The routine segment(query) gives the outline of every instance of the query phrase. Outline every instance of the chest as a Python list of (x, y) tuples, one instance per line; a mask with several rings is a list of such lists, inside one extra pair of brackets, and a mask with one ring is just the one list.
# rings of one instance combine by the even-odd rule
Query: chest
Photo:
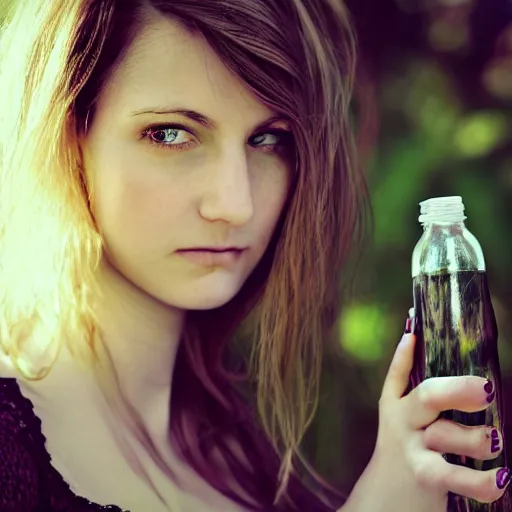
[(167, 448), (159, 447), (159, 452), (173, 472), (185, 483), (185, 489), (180, 488), (155, 462), (137, 440), (120, 434), (106, 421), (104, 416), (93, 406), (89, 392), (85, 389), (74, 389), (69, 400), (64, 394), (57, 397), (41, 387), (20, 386), (23, 394), (33, 403), (35, 413), (41, 421), (42, 431), (46, 439), (46, 448), (52, 459), (52, 464), (68, 484), (74, 493), (100, 505), (116, 505), (131, 512), (217, 512), (243, 512), (242, 508), (212, 488)]

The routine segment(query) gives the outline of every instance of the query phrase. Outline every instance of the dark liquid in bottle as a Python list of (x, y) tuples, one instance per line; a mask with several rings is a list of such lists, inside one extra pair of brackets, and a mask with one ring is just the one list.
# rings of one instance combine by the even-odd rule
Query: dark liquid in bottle
[[(501, 388), (501, 378), (497, 347), (497, 326), (492, 306), (485, 272), (471, 271), (461, 271), (453, 273), (442, 273), (435, 275), (420, 275), (413, 280), (415, 315), (416, 313), (415, 332), (417, 339), (414, 370), (411, 375), (411, 387), (415, 387), (423, 380), (430, 377), (476, 375), (490, 379), (494, 382), (497, 395), (495, 400), (487, 410), (475, 413), (465, 413), (457, 411), (447, 411), (442, 413), (440, 417), (470, 426), (483, 425), (494, 426), (503, 432), (503, 423)], [(504, 503), (484, 504), (456, 496), (450, 496), (448, 511), (469, 511), (473, 512), (504, 511)], [(480, 470), (508, 466), (504, 449), (498, 458), (487, 461), (478, 461), (470, 458), (449, 454), (444, 455), (448, 462)]]

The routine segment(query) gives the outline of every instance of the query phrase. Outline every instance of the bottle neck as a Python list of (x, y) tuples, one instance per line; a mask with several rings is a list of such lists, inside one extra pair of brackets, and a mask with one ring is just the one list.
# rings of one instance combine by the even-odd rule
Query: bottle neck
[(466, 228), (464, 221), (436, 221), (432, 222), (425, 222), (422, 224), (424, 231), (431, 230), (440, 230), (448, 228), (452, 228), (454, 230), (462, 230)]
[(464, 221), (458, 222), (429, 222), (423, 224), (423, 233), (413, 251), (412, 266), (412, 274), (413, 278), (421, 274), (432, 275), (443, 272), (452, 273), (463, 271), (486, 271), (485, 261), (481, 247), (478, 241), (466, 227)]

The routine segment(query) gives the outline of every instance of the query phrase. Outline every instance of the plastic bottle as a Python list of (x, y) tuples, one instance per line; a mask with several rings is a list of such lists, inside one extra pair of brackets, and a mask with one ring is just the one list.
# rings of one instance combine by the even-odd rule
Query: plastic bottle
[[(460, 196), (433, 198), (420, 203), (421, 213), (419, 219), (424, 231), (413, 252), (412, 268), (414, 307), (410, 312), (416, 339), (415, 366), (411, 376), (411, 388), (430, 377), (447, 376), (477, 375), (493, 381), (496, 398), (486, 410), (476, 413), (463, 413), (459, 411), (445, 411), (440, 417), (470, 426), (483, 425), (493, 426), (504, 432), (500, 367), (498, 357), (497, 342), (498, 332), (488, 286), (484, 256), (480, 245), (475, 237), (465, 226), (464, 206)], [(484, 504), (456, 495), (450, 495), (447, 511), (452, 512), (505, 512), (505, 499), (493, 504)], [(448, 462), (482, 470), (507, 466), (505, 447), (497, 459), (482, 461), (450, 454), (443, 455)]]

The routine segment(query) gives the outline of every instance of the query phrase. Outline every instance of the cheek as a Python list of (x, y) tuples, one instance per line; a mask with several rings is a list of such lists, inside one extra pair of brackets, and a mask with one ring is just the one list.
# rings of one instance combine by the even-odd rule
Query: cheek
[(108, 241), (116, 245), (129, 245), (133, 248), (142, 246), (149, 247), (157, 241), (161, 242), (170, 237), (172, 227), (179, 224), (184, 217), (187, 206), (190, 202), (185, 184), (181, 183), (171, 184), (169, 179), (169, 175), (148, 167), (148, 161), (141, 162), (135, 157), (130, 158), (126, 157), (115, 161), (106, 159), (99, 164), (94, 175), (95, 194), (92, 207), (99, 225)]

